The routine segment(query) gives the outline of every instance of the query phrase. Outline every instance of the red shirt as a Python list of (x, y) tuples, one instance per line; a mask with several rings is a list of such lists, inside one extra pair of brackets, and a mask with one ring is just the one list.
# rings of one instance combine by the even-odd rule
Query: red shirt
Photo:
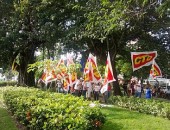
[(108, 91), (111, 91), (111, 87), (112, 86), (108, 85)]

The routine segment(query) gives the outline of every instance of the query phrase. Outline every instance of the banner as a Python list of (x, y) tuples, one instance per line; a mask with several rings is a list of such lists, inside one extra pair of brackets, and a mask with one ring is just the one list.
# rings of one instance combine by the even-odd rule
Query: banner
[(157, 78), (158, 77), (162, 77), (162, 73), (159, 67), (155, 61), (154, 59), (150, 72), (150, 76), (149, 77), (153, 79)]
[(63, 87), (64, 91), (68, 91), (69, 89), (70, 83), (69, 79), (69, 75), (65, 75), (63, 82)]
[(90, 59), (90, 54), (86, 62), (83, 75), (84, 79), (84, 81), (92, 81), (92, 71)]
[(54, 81), (58, 78), (57, 77), (55, 74), (54, 70), (50, 71), (52, 72), (45, 70), (41, 77), (41, 80), (46, 84), (50, 82)]
[(110, 83), (114, 81), (116, 81), (114, 77), (111, 63), (110, 58), (109, 51), (108, 53), (106, 64), (105, 73), (104, 77), (105, 75), (104, 79), (103, 86), (100, 91), (101, 93), (105, 93), (103, 92), (107, 91), (108, 87), (108, 83)]
[(67, 72), (67, 67), (66, 67), (63, 59), (60, 59), (56, 67), (57, 78), (59, 75), (63, 77), (62, 78), (64, 77)]
[(86, 81), (99, 82), (103, 79), (102, 78), (98, 70), (97, 65), (96, 57), (91, 54), (89, 54), (89, 56), (85, 65), (84, 72), (84, 80)]
[(90, 60), (92, 72), (92, 81), (95, 82), (99, 82), (103, 79), (102, 78), (98, 70), (97, 64), (96, 57), (91, 54), (90, 55)]
[(72, 57), (71, 55), (67, 53), (67, 61), (68, 75), (69, 75), (68, 78), (69, 76), (68, 80), (70, 81), (68, 81), (70, 86), (72, 86), (76, 83), (77, 79), (76, 67)]
[(143, 67), (144, 66), (148, 66), (152, 64), (153, 60), (155, 60), (155, 59), (157, 56), (157, 51), (153, 51), (151, 52), (131, 52), (131, 56), (132, 64), (133, 71), (134, 71)]
[(69, 80), (70, 86), (73, 86), (77, 81), (77, 73), (75, 72), (73, 72), (69, 74)]

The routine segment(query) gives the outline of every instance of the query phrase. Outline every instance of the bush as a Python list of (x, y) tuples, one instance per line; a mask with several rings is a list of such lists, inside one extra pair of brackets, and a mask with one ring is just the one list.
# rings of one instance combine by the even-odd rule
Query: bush
[(15, 81), (0, 81), (0, 87), (7, 86), (13, 86), (17, 85), (17, 82)]
[(40, 129), (53, 130), (93, 130), (97, 130), (101, 128), (103, 123), (105, 122), (105, 116), (101, 113), (99, 105), (97, 105), (93, 108), (89, 106), (90, 102), (88, 101), (84, 101), (83, 98), (79, 98), (68, 94), (68, 95), (61, 94), (42, 91), (38, 89), (33, 88), (13, 87), (4, 92), (4, 99), (6, 104), (8, 108), (17, 118), (22, 123), (30, 129), (35, 129), (42, 130)]
[(170, 119), (170, 104), (165, 102), (152, 99), (147, 99), (132, 97), (127, 97), (123, 96), (125, 97), (117, 96), (114, 96), (110, 97), (109, 101), (110, 103), (124, 108), (128, 108), (128, 109), (137, 111), (143, 113), (150, 114), (156, 116), (158, 116)]

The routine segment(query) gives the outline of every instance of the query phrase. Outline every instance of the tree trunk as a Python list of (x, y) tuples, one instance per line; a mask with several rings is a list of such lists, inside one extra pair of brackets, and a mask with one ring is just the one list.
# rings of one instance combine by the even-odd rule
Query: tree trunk
[(110, 57), (112, 66), (114, 78), (117, 80), (113, 82), (113, 89), (114, 93), (113, 91), (114, 96), (120, 95), (121, 97), (122, 95), (118, 81), (116, 67), (115, 60), (116, 54), (114, 57), (112, 54), (110, 55), (111, 59)]
[(113, 82), (113, 86), (114, 94), (115, 96), (119, 95), (123, 96), (122, 95), (118, 81), (117, 74), (116, 70), (115, 63), (114, 61), (111, 61), (112, 63), (113, 74), (115, 79), (117, 80)]
[(20, 53), (20, 63), (19, 72), (19, 76), (18, 81), (19, 85), (26, 86), (35, 86), (35, 83), (34, 72), (32, 72), (28, 73), (27, 70), (28, 64), (30, 64), (34, 63), (34, 53), (35, 51), (34, 46), (30, 46), (32, 47), (26, 49)]

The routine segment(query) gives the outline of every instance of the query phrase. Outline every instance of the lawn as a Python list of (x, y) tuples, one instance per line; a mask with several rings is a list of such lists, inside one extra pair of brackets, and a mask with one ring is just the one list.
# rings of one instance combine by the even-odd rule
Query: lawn
[(10, 116), (9, 115), (7, 111), (6, 110), (6, 109), (0, 107), (0, 130), (17, 130), (17, 128), (14, 122)]
[(2, 98), (2, 92), (0, 89), (0, 130), (17, 130), (16, 124), (15, 123), (7, 111), (2, 102), (3, 101)]
[(103, 108), (102, 107), (103, 114), (104, 112), (107, 116), (107, 120), (102, 130), (169, 130), (170, 128), (170, 120), (159, 117), (155, 117), (151, 115), (148, 115), (132, 111), (131, 111), (124, 109), (116, 107), (107, 107)]

